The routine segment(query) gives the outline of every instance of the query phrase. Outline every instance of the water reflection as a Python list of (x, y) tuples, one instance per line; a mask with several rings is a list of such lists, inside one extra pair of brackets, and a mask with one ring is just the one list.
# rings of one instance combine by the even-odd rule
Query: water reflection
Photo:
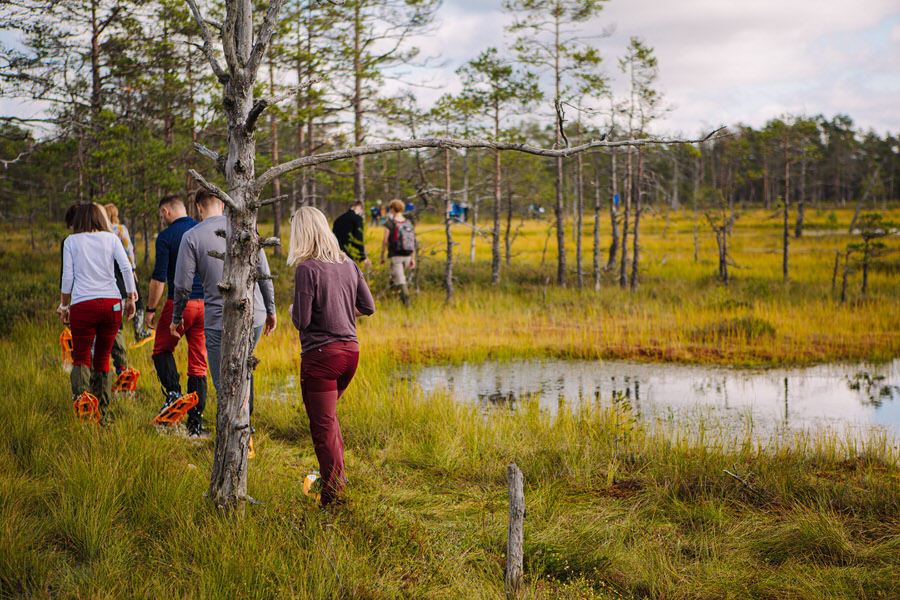
[(628, 402), (634, 412), (645, 420), (688, 423), (700, 418), (743, 430), (773, 433), (779, 430), (813, 430), (825, 427), (838, 431), (876, 427), (900, 437), (900, 358), (885, 364), (830, 364), (796, 368), (742, 369), (729, 367), (634, 363), (621, 361), (534, 360), (422, 367), (415, 374), (415, 379), (426, 392), (443, 388), (463, 402), (475, 402), (487, 410), (516, 409), (522, 399), (535, 398), (543, 410), (555, 415), (563, 405), (575, 407), (587, 402), (596, 404), (620, 398)]

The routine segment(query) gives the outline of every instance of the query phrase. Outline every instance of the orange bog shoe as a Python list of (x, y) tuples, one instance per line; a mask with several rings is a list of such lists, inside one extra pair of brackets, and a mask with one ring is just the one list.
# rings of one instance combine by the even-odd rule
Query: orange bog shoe
[(167, 426), (176, 424), (181, 422), (188, 411), (196, 405), (198, 401), (198, 397), (195, 391), (175, 399), (167, 403), (153, 419), (152, 422), (155, 425)]
[(85, 391), (74, 400), (73, 407), (76, 416), (83, 424), (92, 423), (99, 424), (101, 419), (99, 411), (97, 398), (93, 395)]
[(70, 368), (73, 363), (73, 343), (71, 331), (67, 326), (60, 335), (59, 340), (62, 351), (62, 361), (64, 366), (68, 365)]
[(129, 367), (122, 371), (118, 376), (112, 388), (112, 392), (119, 392), (123, 391), (128, 392), (134, 392), (136, 389), (137, 381), (141, 374), (135, 369)]

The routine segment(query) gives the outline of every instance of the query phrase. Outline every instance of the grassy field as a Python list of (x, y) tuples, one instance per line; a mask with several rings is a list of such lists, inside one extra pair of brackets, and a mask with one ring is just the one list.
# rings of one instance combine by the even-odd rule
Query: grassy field
[[(739, 219), (734, 239), (735, 281), (727, 288), (715, 283), (712, 240), (701, 226), (700, 260), (694, 263), (691, 215), (652, 215), (645, 221), (642, 286), (632, 295), (606, 281), (599, 292), (555, 288), (553, 240), (541, 265), (547, 223), (523, 224), (500, 287), (489, 288), (488, 245), (479, 241), (475, 265), (468, 264), (468, 234), (456, 227), (463, 257), (457, 268), (457, 298), (447, 307), (440, 284), (444, 256), (441, 225), (422, 223), (418, 229), (423, 248), (418, 292), (409, 310), (387, 294), (383, 268), (370, 273), (379, 311), (360, 325), (362, 359), (359, 373), (338, 408), (347, 448), (349, 505), (334, 514), (323, 514), (300, 493), (301, 479), (317, 466), (295, 377), (299, 370), (299, 344), (285, 312), (290, 296), (290, 270), (276, 264), (280, 328), (261, 342), (254, 459), (250, 466), (250, 494), (265, 504), (251, 508), (240, 522), (217, 513), (203, 497), (211, 466), (211, 445), (156, 433), (147, 423), (162, 400), (147, 347), (130, 353), (143, 375), (137, 392), (113, 400), (114, 423), (103, 429), (79, 426), (71, 416), (67, 378), (60, 368), (55, 315), (60, 229), (50, 230), (33, 251), (19, 232), (4, 231), (0, 260), (4, 283), (0, 305), (0, 377), (8, 397), (0, 408), (0, 597), (105, 598), (502, 598), (507, 514), (505, 466), (515, 461), (525, 473), (527, 514), (525, 541), (527, 598), (900, 598), (900, 470), (897, 441), (876, 434), (857, 439), (814, 433), (762, 444), (712, 430), (646, 431), (625, 404), (610, 401), (550, 418), (533, 403), (488, 417), (441, 394), (427, 396), (396, 375), (409, 363), (556, 356), (758, 364), (777, 364), (839, 359), (885, 359), (900, 355), (897, 255), (873, 272), (868, 297), (862, 299), (855, 274), (849, 301), (841, 306), (830, 296), (834, 253), (852, 240), (846, 234), (812, 235), (792, 243), (792, 283), (781, 284), (778, 221), (758, 212)], [(851, 214), (811, 212), (816, 232), (845, 228)], [(369, 231), (370, 253), (377, 247), (377, 231)], [(214, 422), (215, 402), (207, 410), (207, 422)]]

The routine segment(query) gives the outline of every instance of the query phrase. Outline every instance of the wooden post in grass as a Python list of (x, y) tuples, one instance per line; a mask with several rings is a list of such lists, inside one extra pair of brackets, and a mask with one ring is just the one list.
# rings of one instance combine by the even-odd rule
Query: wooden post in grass
[(505, 579), (506, 598), (510, 600), (517, 598), (522, 586), (523, 572), (523, 545), (525, 512), (524, 495), (524, 483), (522, 471), (514, 464), (507, 466), (507, 474), (509, 501), (509, 516), (507, 550), (507, 563)]

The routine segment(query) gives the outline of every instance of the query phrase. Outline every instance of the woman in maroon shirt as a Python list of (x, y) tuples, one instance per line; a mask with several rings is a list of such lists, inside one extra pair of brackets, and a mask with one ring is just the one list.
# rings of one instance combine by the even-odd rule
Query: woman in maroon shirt
[(314, 207), (300, 207), (291, 218), (291, 235), (287, 264), (296, 265), (294, 297), (290, 310), (292, 321), (301, 334), (301, 390), (323, 482), (321, 504), (326, 507), (340, 495), (345, 483), (343, 442), (335, 405), (355, 374), (359, 358), (359, 348), (356, 332), (355, 317), (374, 314), (374, 302), (360, 269), (340, 248), (323, 214)]

